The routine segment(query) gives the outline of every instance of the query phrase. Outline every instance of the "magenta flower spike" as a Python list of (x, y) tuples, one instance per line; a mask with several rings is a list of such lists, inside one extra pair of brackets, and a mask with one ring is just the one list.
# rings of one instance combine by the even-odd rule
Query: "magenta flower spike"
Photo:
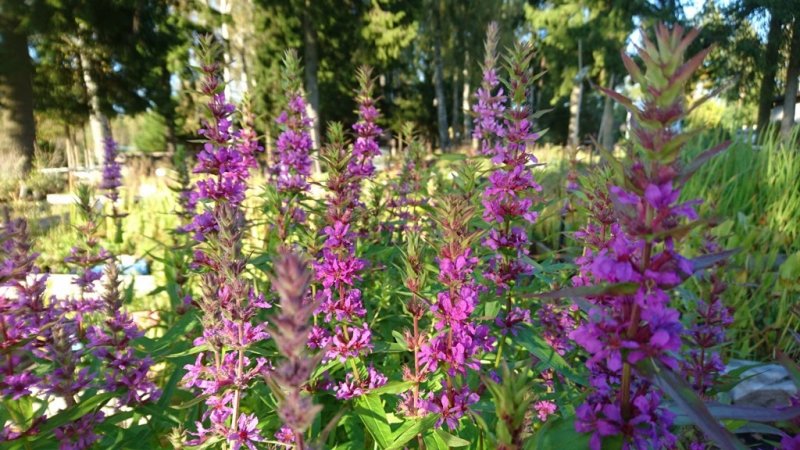
[(354, 198), (358, 201), (361, 191), (361, 181), (372, 177), (375, 170), (373, 159), (380, 154), (378, 139), (383, 130), (376, 124), (381, 112), (375, 106), (376, 101), (373, 96), (374, 82), (372, 75), (372, 68), (367, 65), (358, 69), (356, 76), (359, 86), (356, 96), (358, 120), (352, 127), (355, 134), (351, 157), (348, 163), (347, 171), (350, 174)]
[(107, 197), (114, 203), (119, 199), (119, 194), (118, 189), (122, 184), (121, 168), (118, 159), (118, 149), (117, 144), (110, 136), (104, 140), (104, 156), (102, 176), (102, 181), (100, 187), (105, 192)]
[(515, 280), (532, 273), (532, 267), (521, 257), (529, 255), (529, 244), (526, 225), (535, 222), (538, 215), (534, 208), (534, 197), (542, 189), (534, 180), (530, 165), (538, 162), (528, 148), (539, 137), (532, 130), (527, 102), (527, 92), (533, 78), (529, 66), (534, 51), (530, 45), (517, 45), (511, 53), (507, 69), (509, 76), (507, 96), (501, 84), (497, 72), (497, 25), (493, 23), (488, 27), (482, 83), (476, 94), (477, 103), (472, 107), (475, 115), (473, 137), (479, 140), (480, 151), (490, 157), (495, 166), (489, 174), (489, 183), (483, 194), (484, 218), (492, 227), (482, 244), (494, 253), (484, 276), (493, 283), (498, 294), (507, 291)]
[(197, 242), (193, 265), (200, 273), (201, 296), (196, 299), (202, 314), (203, 335), (195, 340), (195, 345), (204, 347), (193, 364), (186, 364), (183, 385), (187, 388), (197, 388), (209, 397), (205, 401), (207, 408), (189, 445), (200, 445), (212, 437), (224, 438), (232, 448), (254, 448), (255, 443), (264, 441), (259, 433), (257, 416), (241, 412), (241, 402), (251, 384), (271, 369), (271, 364), (265, 358), (250, 354), (250, 346), (269, 338), (265, 323), (254, 323), (255, 314), (261, 309), (271, 307), (243, 275), (247, 261), (241, 250), (245, 219), (242, 204), (246, 197), (247, 183), (251, 170), (257, 168), (256, 154), (262, 150), (251, 129), (235, 127), (234, 116), (236, 109), (225, 97), (220, 65), (216, 60), (217, 49), (209, 37), (204, 43), (201, 69), (203, 76), (201, 91), (208, 99), (209, 118), (201, 121), (200, 135), (205, 141), (193, 172), (206, 175), (196, 183), (198, 212), (189, 228)]
[(578, 235), (588, 244), (584, 256), (579, 261), (580, 273), (573, 282), (577, 285), (588, 285), (628, 283), (637, 287), (630, 294), (598, 296), (591, 299), (595, 306), (587, 321), (571, 333), (571, 338), (587, 352), (592, 392), (576, 411), (576, 427), (578, 431), (592, 433), (591, 449), (601, 449), (603, 438), (620, 435), (625, 446), (639, 448), (673, 448), (676, 439), (669, 429), (675, 416), (664, 407), (661, 395), (636, 368), (637, 363), (648, 360), (672, 370), (679, 368), (677, 357), (683, 331), (678, 312), (670, 306), (670, 291), (696, 270), (691, 263), (675, 250), (681, 236), (680, 227), (698, 218), (694, 208), (698, 201), (679, 202), (680, 189), (688, 174), (683, 172), (679, 158), (681, 150), (691, 132), (680, 131), (675, 124), (687, 114), (684, 97), (690, 75), (701, 63), (708, 49), (684, 62), (684, 53), (697, 34), (696, 29), (687, 33), (679, 26), (669, 29), (662, 25), (656, 27), (656, 44), (644, 36), (644, 47), (637, 50), (647, 69), (642, 70), (624, 53), (623, 59), (634, 81), (640, 84), (643, 97), (641, 105), (611, 90), (602, 90), (627, 108), (633, 117), (633, 143), (637, 153), (627, 167), (617, 162), (616, 182), (608, 187), (608, 195), (600, 196), (594, 222)]
[(312, 119), (308, 116), (306, 99), (302, 88), (301, 75), (302, 70), (299, 58), (294, 50), (286, 52), (282, 61), (281, 76), (281, 86), (283, 94), (284, 109), (275, 120), (280, 130), (275, 146), (269, 171), (271, 184), (276, 191), (275, 206), (278, 211), (274, 226), (280, 243), (287, 244), (293, 227), (306, 221), (306, 212), (300, 200), (308, 193), (312, 164), (311, 153), (313, 149), (311, 134)]
[[(322, 150), (321, 159), (329, 174), (327, 184), (329, 205), (325, 215), (324, 241), (320, 260), (313, 264), (316, 279), (322, 287), (317, 293), (318, 313), (323, 314), (326, 327), (316, 325), (311, 331), (309, 346), (326, 350), (324, 358), (350, 364), (352, 371), (334, 387), (337, 398), (348, 399), (362, 395), (386, 383), (386, 378), (371, 366), (364, 377), (356, 361), (369, 354), (373, 350), (372, 333), (364, 317), (366, 313), (358, 283), (366, 266), (366, 261), (356, 256), (356, 235), (352, 228), (353, 215), (362, 207), (358, 198), (365, 165), (353, 163), (355, 146), (349, 147), (345, 143), (342, 125), (335, 123), (328, 128), (328, 144)], [(372, 158), (365, 154), (356, 156), (363, 162)], [(361, 80), (372, 83), (367, 77)]]
[(442, 198), (435, 217), (441, 229), (442, 239), (438, 259), (440, 270), (438, 279), (444, 287), (430, 307), (430, 311), (434, 319), (434, 334), (419, 345), (419, 366), (423, 368), (415, 375), (420, 377), (440, 369), (444, 375), (441, 391), (427, 393), (421, 406), (427, 412), (439, 415), (437, 426), (445, 425), (454, 430), (470, 405), (478, 401), (479, 396), (465, 383), (458, 387), (455, 379), (464, 379), (468, 370), (479, 370), (479, 354), (493, 350), (494, 339), (490, 336), (488, 326), (480, 323), (472, 315), (478, 303), (478, 296), (481, 289), (473, 277), (479, 261), (472, 253), (472, 247), (479, 233), (470, 229), (469, 223), (476, 209), (460, 195)]

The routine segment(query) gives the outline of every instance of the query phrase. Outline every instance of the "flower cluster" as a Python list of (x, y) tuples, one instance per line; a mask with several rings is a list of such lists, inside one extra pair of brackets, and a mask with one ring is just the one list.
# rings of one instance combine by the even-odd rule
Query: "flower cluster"
[(301, 67), (298, 55), (295, 51), (287, 51), (282, 61), (281, 80), (281, 87), (284, 94), (284, 109), (275, 120), (281, 131), (277, 139), (269, 171), (272, 185), (275, 189), (274, 207), (277, 213), (273, 227), (277, 232), (278, 241), (282, 244), (287, 244), (293, 225), (305, 223), (307, 213), (300, 202), (309, 189), (309, 178), (311, 174), (312, 163), (311, 154), (313, 143), (310, 132), (313, 121), (308, 115), (306, 102), (300, 79)]
[(314, 263), (315, 277), (322, 287), (317, 294), (317, 300), (320, 304), (318, 311), (332, 330), (317, 326), (312, 331), (311, 345), (316, 348), (326, 348), (326, 359), (338, 359), (343, 363), (351, 359), (353, 371), (348, 378), (335, 388), (337, 398), (346, 399), (362, 394), (370, 389), (384, 384), (387, 380), (376, 371), (369, 370), (366, 377), (362, 377), (354, 361), (372, 350), (372, 334), (368, 324), (363, 319), (366, 313), (362, 300), (361, 290), (356, 287), (356, 282), (361, 279), (361, 272), (366, 266), (366, 262), (356, 256), (355, 248), (356, 234), (352, 231), (353, 213), (360, 209), (358, 198), (362, 176), (350, 171), (353, 156), (345, 144), (343, 130), (339, 124), (332, 124), (328, 133), (329, 144), (323, 149), (322, 158), (329, 173), (327, 187), (329, 192), (328, 207), (325, 216), (326, 227), (322, 230), (325, 239), (320, 260)]
[(529, 45), (518, 45), (511, 53), (507, 70), (509, 74), (508, 96), (504, 95), (497, 73), (496, 65), (497, 26), (493, 24), (488, 28), (482, 85), (476, 94), (477, 102), (472, 108), (475, 115), (473, 137), (479, 140), (481, 151), (491, 157), (493, 163), (499, 165), (489, 174), (489, 184), (483, 193), (484, 219), (492, 226), (483, 244), (494, 253), (485, 276), (495, 284), (498, 295), (505, 292), (518, 277), (532, 274), (532, 266), (522, 258), (529, 254), (529, 242), (525, 224), (533, 223), (538, 215), (534, 208), (534, 195), (542, 189), (534, 180), (530, 165), (538, 162), (528, 148), (539, 136), (532, 131), (527, 102), (527, 92), (533, 78), (529, 68), (534, 49)]
[[(100, 299), (93, 294), (96, 288), (92, 282), (84, 286), (85, 276), (77, 277), (81, 293), (78, 298), (45, 298), (46, 276), (42, 275), (35, 264), (36, 254), (32, 253), (24, 220), (11, 220), (6, 214), (6, 220), (0, 230), (0, 255), (3, 259), (0, 274), (0, 346), (4, 349), (0, 361), (0, 396), (16, 400), (25, 397), (36, 399), (45, 394), (60, 397), (68, 408), (75, 407), (86, 392), (99, 389), (119, 394), (113, 403), (116, 407), (158, 399), (159, 391), (149, 378), (150, 360), (134, 354), (130, 341), (142, 334), (123, 309), (116, 283), (117, 266), (109, 261), (109, 282)], [(93, 428), (105, 418), (102, 413), (90, 413), (53, 429), (53, 436), (61, 442), (60, 448), (87, 449), (99, 439)], [(3, 441), (39, 434), (38, 426), (47, 419), (46, 414), (40, 414), (24, 429), (21, 424), (7, 425), (0, 434)], [(98, 251), (97, 235), (85, 236), (81, 237), (95, 245), (91, 249), (73, 250), (72, 254), (90, 255)], [(91, 197), (81, 194), (83, 212), (89, 214), (87, 222), (91, 222), (95, 213), (85, 201)], [(78, 230), (95, 230), (94, 225), (82, 224)]]
[(406, 231), (419, 232), (422, 227), (421, 218), (419, 212), (420, 208), (428, 204), (428, 199), (424, 196), (423, 183), (426, 178), (426, 170), (423, 155), (423, 144), (415, 134), (413, 123), (405, 123), (401, 133), (405, 148), (403, 152), (403, 162), (396, 180), (390, 184), (390, 195), (386, 203), (386, 208), (390, 211), (389, 219), (385, 225), (386, 230), (391, 233), (396, 232), (402, 233)]
[(143, 335), (128, 313), (123, 310), (122, 299), (119, 289), (119, 269), (116, 263), (110, 261), (106, 267), (104, 292), (102, 296), (105, 319), (102, 326), (96, 325), (87, 330), (88, 348), (101, 360), (108, 369), (105, 373), (104, 389), (108, 391), (122, 391), (126, 393), (118, 400), (121, 405), (133, 405), (155, 400), (159, 397), (160, 391), (148, 377), (153, 362), (149, 356), (141, 358), (136, 356), (131, 342)]
[[(708, 277), (710, 284), (706, 302), (699, 299), (695, 310), (696, 318), (688, 331), (688, 340), (689, 350), (681, 364), (682, 371), (689, 375), (692, 386), (698, 394), (705, 395), (712, 388), (717, 378), (725, 368), (719, 353), (719, 349), (726, 339), (726, 330), (733, 322), (732, 312), (723, 302), (722, 295), (728, 287), (721, 277), (724, 264), (723, 260), (715, 267), (711, 268)], [(703, 249), (704, 254), (712, 254), (719, 253), (721, 249), (711, 236), (705, 238)]]
[[(609, 227), (604, 216), (599, 224), (584, 233), (584, 240), (601, 244), (589, 250), (580, 263), (582, 272), (576, 284), (620, 286), (616, 291), (590, 299), (596, 305), (589, 315), (589, 320), (578, 327), (570, 336), (591, 355), (587, 362), (593, 392), (576, 411), (576, 430), (592, 433), (591, 448), (600, 449), (604, 437), (621, 435), (627, 447), (673, 448), (676, 438), (668, 431), (674, 416), (664, 408), (660, 393), (635, 368), (636, 363), (648, 359), (672, 369), (679, 367), (675, 354), (680, 350), (682, 328), (677, 311), (669, 306), (669, 292), (693, 272), (692, 264), (674, 249), (681, 235), (679, 227), (684, 220), (696, 220), (695, 201), (679, 203), (681, 176), (678, 158), (685, 137), (673, 125), (685, 115), (683, 92), (689, 75), (701, 62), (705, 52), (682, 65), (684, 51), (697, 34), (693, 31), (686, 36), (678, 25), (672, 31), (660, 25), (656, 30), (658, 47), (644, 37), (646, 46), (638, 51), (644, 60), (655, 62), (643, 73), (629, 57), (623, 56), (634, 80), (641, 84), (644, 97), (642, 107), (636, 107), (633, 101), (612, 91), (604, 91), (625, 105), (634, 117), (633, 128), (634, 144), (641, 153), (624, 172), (624, 184), (612, 185), (608, 188), (615, 223)], [(590, 235), (599, 231), (603, 236)]]
[[(207, 105), (211, 118), (203, 121), (199, 133), (205, 141), (194, 172), (208, 175), (196, 183), (197, 200), (205, 206), (195, 217), (190, 228), (200, 245), (195, 250), (194, 267), (201, 272), (201, 296), (197, 300), (202, 313), (203, 335), (195, 340), (195, 345), (203, 347), (194, 364), (185, 365), (184, 386), (199, 388), (208, 397), (205, 402), (207, 409), (197, 424), (196, 438), (189, 441), (189, 445), (199, 445), (214, 437), (225, 439), (232, 448), (252, 447), (254, 442), (264, 441), (257, 428), (258, 419), (241, 411), (241, 400), (251, 382), (265, 374), (272, 367), (264, 357), (247, 357), (248, 350), (252, 345), (270, 337), (263, 323), (255, 325), (253, 320), (258, 310), (271, 307), (243, 275), (247, 261), (242, 252), (242, 237), (245, 219), (241, 204), (244, 200), (250, 170), (258, 166), (254, 155), (262, 149), (251, 130), (235, 128), (232, 117), (236, 108), (227, 102), (213, 44), (206, 43), (201, 69), (203, 74), (201, 92), (209, 98)], [(210, 422), (208, 429), (202, 424), (206, 421)]]
[(286, 253), (277, 260), (274, 267), (275, 273), (272, 279), (272, 286), (280, 298), (280, 313), (271, 319), (270, 332), (279, 351), (286, 359), (269, 374), (267, 379), (273, 387), (273, 391), (280, 400), (278, 412), (284, 425), (276, 437), (281, 441), (287, 443), (295, 443), (298, 449), (303, 450), (302, 436), (322, 407), (314, 405), (311, 399), (302, 393), (312, 374), (322, 357), (322, 353), (312, 356), (307, 354), (307, 347), (312, 318), (316, 303), (306, 301), (306, 292), (311, 276), (304, 263), (294, 254)]
[(356, 96), (358, 120), (352, 127), (355, 134), (351, 158), (348, 162), (347, 170), (353, 184), (354, 195), (358, 196), (361, 189), (361, 180), (369, 178), (373, 176), (375, 169), (373, 162), (374, 157), (380, 155), (380, 150), (377, 138), (383, 131), (377, 124), (380, 113), (375, 104), (376, 102), (373, 96), (374, 82), (372, 75), (372, 69), (368, 66), (363, 66), (357, 71), (356, 76), (359, 86)]
[(311, 125), (311, 121), (306, 112), (306, 104), (302, 93), (297, 92), (290, 95), (287, 105), (287, 110), (281, 113), (276, 121), (283, 129), (276, 142), (274, 158), (272, 169), (279, 191), (294, 192), (305, 191), (308, 187), (308, 180), (311, 170), (311, 159), (309, 155), (312, 147), (312, 141), (308, 130)]
[(95, 282), (101, 279), (102, 275), (101, 267), (111, 258), (112, 254), (100, 245), (99, 229), (102, 218), (96, 208), (96, 201), (90, 188), (85, 185), (79, 185), (77, 191), (77, 206), (83, 222), (77, 228), (78, 243), (70, 249), (70, 255), (63, 259), (67, 265), (72, 266), (77, 275), (73, 283), (80, 288), (80, 301), (87, 300), (86, 295), (95, 292)]
[(34, 361), (31, 352), (35, 343), (29, 337), (41, 334), (41, 329), (47, 322), (48, 311), (43, 298), (46, 278), (39, 275), (35, 264), (36, 254), (32, 253), (29, 241), (26, 222), (21, 219), (12, 219), (9, 212), (5, 209), (3, 222), (0, 228), (0, 255), (3, 259), (0, 268), (0, 347), (3, 351), (0, 355), (0, 395), (15, 399), (32, 394), (32, 389), (42, 380), (32, 372)]
[(117, 201), (119, 198), (118, 188), (122, 185), (121, 168), (117, 158), (118, 153), (117, 144), (111, 137), (107, 137), (104, 142), (104, 159), (103, 164), (102, 179), (100, 187), (105, 193), (106, 197), (110, 199), (112, 203)]
[(429, 307), (434, 319), (435, 334), (420, 345), (419, 360), (422, 374), (429, 373), (441, 368), (445, 376), (441, 390), (427, 394), (423, 407), (427, 411), (441, 415), (437, 425), (447, 424), (452, 430), (456, 427), (459, 419), (465, 414), (469, 405), (477, 401), (478, 397), (465, 382), (461, 387), (455, 385), (455, 377), (465, 377), (468, 368), (475, 370), (479, 368), (478, 356), (482, 352), (491, 351), (494, 341), (490, 335), (488, 326), (479, 323), (471, 316), (478, 303), (480, 288), (473, 277), (479, 260), (472, 253), (471, 247), (479, 233), (470, 230), (469, 223), (476, 210), (463, 197), (453, 196), (442, 199), (436, 218), (442, 230), (442, 243), (439, 253), (438, 262), (440, 269), (438, 280), (444, 285), (444, 290), (438, 293), (436, 301)]

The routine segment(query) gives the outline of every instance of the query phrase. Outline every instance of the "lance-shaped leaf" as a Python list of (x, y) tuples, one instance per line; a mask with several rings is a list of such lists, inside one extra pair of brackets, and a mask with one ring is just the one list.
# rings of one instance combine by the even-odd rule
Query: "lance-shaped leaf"
[(640, 68), (626, 52), (623, 49), (621, 52), (621, 56), (624, 65), (631, 76), (634, 82), (640, 84), (644, 84), (646, 81)]
[(570, 287), (543, 293), (529, 294), (525, 297), (531, 297), (548, 299), (569, 298), (584, 298), (605, 295), (629, 295), (634, 294), (638, 288), (638, 283), (618, 283), (616, 284), (611, 284), (591, 286), (586, 286)]
[(374, 394), (370, 394), (359, 397), (355, 402), (355, 413), (364, 424), (367, 430), (374, 439), (380, 448), (386, 448), (390, 446), (393, 440), (390, 426), (387, 420), (387, 416), (379, 396)]
[(702, 400), (683, 379), (661, 363), (648, 358), (638, 365), (639, 370), (651, 379), (654, 384), (668, 395), (691, 420), (693, 424), (702, 430), (706, 435), (710, 439), (723, 450), (746, 450), (745, 446), (739, 441), (724, 427), (714, 417)]
[(729, 148), (731, 141), (725, 141), (705, 151), (699, 155), (690, 163), (683, 168), (678, 178), (679, 185), (685, 184), (692, 175), (715, 156)]
[(633, 102), (633, 100), (613, 90), (604, 87), (598, 86), (598, 89), (604, 94), (610, 97), (619, 103), (623, 106), (634, 115), (638, 115), (639, 110), (636, 107)]
[[(708, 410), (713, 417), (718, 420), (739, 420), (768, 423), (792, 420), (800, 415), (800, 407), (772, 408), (732, 405), (714, 402), (710, 402), (705, 404)], [(681, 409), (676, 411), (677, 413), (675, 423), (678, 424), (688, 425), (693, 423), (693, 419)]]
[(699, 52), (691, 58), (679, 68), (675, 72), (670, 79), (671, 88), (674, 86), (683, 86), (689, 79), (694, 72), (702, 63), (705, 58), (713, 48), (713, 46), (709, 46)]
[(526, 326), (519, 331), (514, 341), (524, 348), (530, 353), (538, 358), (543, 366), (553, 369), (557, 373), (562, 375), (574, 382), (580, 385), (588, 386), (588, 381), (584, 375), (575, 369), (549, 344), (541, 337), (535, 334), (533, 330), (530, 326)]
[(695, 272), (701, 270), (711, 267), (718, 263), (723, 261), (735, 254), (738, 253), (739, 249), (731, 249), (720, 252), (701, 256), (691, 259), (690, 262)]

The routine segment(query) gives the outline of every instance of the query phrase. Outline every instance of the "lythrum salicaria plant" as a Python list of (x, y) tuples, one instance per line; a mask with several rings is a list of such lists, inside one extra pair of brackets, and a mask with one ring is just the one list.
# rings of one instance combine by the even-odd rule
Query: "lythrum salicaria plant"
[(104, 194), (111, 204), (111, 212), (110, 217), (115, 226), (114, 243), (123, 243), (122, 226), (122, 219), (125, 215), (118, 209), (119, 195), (119, 189), (122, 185), (121, 167), (118, 158), (118, 148), (117, 144), (112, 137), (107, 137), (104, 141), (104, 155), (102, 175), (102, 180), (99, 188), (104, 191)]
[(196, 299), (202, 314), (203, 335), (194, 342), (205, 350), (197, 354), (196, 362), (185, 366), (184, 387), (197, 388), (206, 396), (207, 409), (197, 423), (197, 430), (190, 444), (199, 445), (213, 438), (226, 440), (233, 450), (264, 440), (257, 427), (258, 419), (254, 413), (247, 414), (241, 410), (242, 399), (250, 385), (264, 374), (270, 365), (265, 358), (250, 353), (251, 346), (268, 338), (264, 323), (255, 323), (253, 319), (259, 309), (270, 307), (244, 275), (247, 259), (242, 251), (242, 237), (246, 226), (242, 203), (245, 199), (249, 172), (257, 167), (255, 156), (261, 149), (250, 134), (234, 126), (235, 107), (226, 100), (216, 44), (210, 37), (204, 39), (200, 54), (202, 78), (201, 91), (207, 98), (208, 118), (202, 120), (199, 133), (203, 140), (203, 149), (198, 155), (194, 172), (206, 176), (197, 182), (198, 212), (189, 228), (197, 242), (193, 264), (199, 273), (201, 295)]
[[(698, 394), (705, 397), (717, 382), (725, 367), (720, 354), (720, 347), (726, 342), (726, 329), (733, 323), (732, 310), (724, 304), (723, 298), (727, 285), (723, 279), (725, 261), (719, 261), (704, 274), (699, 274), (702, 281), (708, 284), (703, 291), (705, 299), (698, 299), (694, 313), (695, 317), (689, 329), (687, 338), (688, 350), (681, 364), (682, 371), (687, 374), (692, 386)], [(706, 255), (713, 255), (721, 252), (721, 248), (712, 236), (706, 234), (703, 241), (702, 253)]]
[(413, 123), (403, 123), (400, 135), (400, 142), (402, 142), (402, 166), (396, 179), (390, 184), (389, 197), (385, 203), (390, 212), (383, 228), (392, 233), (398, 232), (401, 237), (404, 231), (420, 232), (422, 227), (420, 209), (428, 204), (429, 200), (425, 194), (424, 185), (428, 180), (429, 172), (425, 166), (424, 153), (424, 146), (417, 135)]
[(275, 121), (281, 130), (277, 139), (269, 170), (272, 182), (277, 192), (276, 204), (277, 216), (274, 228), (281, 243), (287, 243), (293, 227), (305, 222), (307, 213), (300, 202), (309, 189), (309, 178), (312, 166), (311, 152), (313, 145), (310, 133), (312, 122), (307, 113), (307, 105), (303, 91), (300, 74), (302, 70), (299, 58), (295, 51), (286, 51), (282, 62), (281, 77), (281, 87), (284, 97), (284, 109)]
[(481, 354), (492, 350), (494, 340), (489, 334), (489, 327), (472, 315), (479, 301), (480, 285), (476, 282), (474, 273), (480, 260), (474, 256), (472, 247), (482, 233), (472, 228), (470, 223), (475, 214), (475, 207), (462, 197), (453, 195), (440, 199), (434, 217), (439, 229), (439, 250), (437, 261), (440, 269), (438, 279), (443, 288), (429, 306), (433, 322), (433, 329), (430, 336), (420, 347), (419, 360), (423, 373), (439, 372), (442, 376), (441, 389), (428, 392), (425, 396), (424, 409), (438, 416), (437, 426), (445, 425), (452, 430), (457, 429), (460, 419), (467, 413), (470, 406), (479, 400), (479, 396), (467, 382), (467, 370), (480, 370), (479, 358)]
[(680, 158), (683, 145), (698, 132), (681, 130), (681, 121), (690, 109), (685, 106), (686, 87), (690, 77), (708, 53), (708, 48), (686, 61), (684, 55), (698, 31), (684, 32), (681, 27), (657, 26), (655, 44), (645, 35), (638, 53), (646, 68), (642, 71), (628, 55), (622, 55), (625, 65), (634, 81), (641, 86), (642, 96), (640, 103), (609, 90), (603, 91), (622, 104), (633, 116), (632, 128), (633, 160), (625, 166), (612, 160), (616, 175), (608, 189), (608, 196), (598, 195), (596, 224), (583, 231), (582, 238), (591, 244), (581, 264), (580, 284), (601, 285), (611, 284), (618, 288), (590, 298), (593, 306), (588, 319), (570, 335), (589, 355), (588, 364), (592, 392), (576, 412), (577, 431), (592, 433), (591, 448), (600, 449), (604, 440), (621, 437), (623, 448), (674, 448), (677, 440), (670, 430), (675, 415), (665, 408), (663, 395), (651, 382), (644, 367), (651, 363), (665, 370), (677, 370), (683, 329), (677, 310), (670, 306), (671, 291), (698, 268), (678, 252), (678, 245), (688, 229), (702, 225), (695, 210), (698, 201), (679, 201), (681, 187), (696, 166), (682, 166)]
[(372, 331), (364, 318), (366, 311), (362, 298), (362, 291), (355, 284), (362, 279), (362, 272), (366, 266), (366, 261), (356, 256), (356, 235), (351, 228), (355, 213), (361, 208), (357, 197), (361, 174), (351, 172), (352, 148), (346, 144), (341, 124), (335, 123), (329, 126), (327, 135), (329, 143), (321, 150), (320, 159), (329, 175), (326, 185), (328, 192), (328, 207), (325, 214), (324, 242), (320, 258), (314, 265), (315, 277), (321, 286), (316, 295), (320, 303), (319, 312), (327, 326), (315, 326), (312, 332), (311, 347), (326, 350), (326, 359), (339, 361), (348, 365), (350, 371), (346, 374), (345, 379), (336, 383), (334, 389), (338, 399), (349, 399), (360, 396), (386, 383), (387, 378), (373, 367), (358, 363), (373, 350)]
[(294, 254), (286, 252), (275, 262), (271, 285), (280, 298), (279, 312), (270, 319), (269, 331), (280, 353), (285, 359), (276, 365), (275, 369), (267, 375), (267, 380), (279, 402), (278, 414), (284, 424), (275, 436), (281, 442), (294, 445), (298, 450), (305, 449), (304, 433), (312, 424), (322, 407), (314, 404), (312, 398), (304, 393), (313, 372), (325, 353), (311, 354), (308, 350), (308, 341), (311, 330), (313, 314), (319, 303), (308, 301), (307, 291), (312, 275), (303, 261)]

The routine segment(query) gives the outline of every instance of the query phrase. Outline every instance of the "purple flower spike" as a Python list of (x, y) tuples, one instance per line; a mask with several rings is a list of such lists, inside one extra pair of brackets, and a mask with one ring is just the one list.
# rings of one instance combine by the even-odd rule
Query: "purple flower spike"
[(106, 192), (106, 196), (113, 202), (117, 201), (119, 197), (118, 189), (122, 184), (121, 168), (117, 158), (118, 155), (117, 144), (110, 136), (104, 140), (104, 156), (102, 176), (102, 180), (100, 188)]

